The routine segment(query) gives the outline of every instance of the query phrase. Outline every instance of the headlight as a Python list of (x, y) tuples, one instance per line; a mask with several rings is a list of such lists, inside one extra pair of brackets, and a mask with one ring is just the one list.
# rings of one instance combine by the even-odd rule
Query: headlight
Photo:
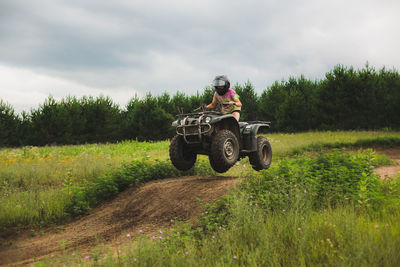
[(176, 121), (173, 121), (171, 125), (173, 126), (171, 127), (177, 127), (180, 123), (180, 121), (178, 120), (174, 120)]
[(206, 117), (205, 119), (205, 123), (209, 123), (211, 121), (211, 117)]

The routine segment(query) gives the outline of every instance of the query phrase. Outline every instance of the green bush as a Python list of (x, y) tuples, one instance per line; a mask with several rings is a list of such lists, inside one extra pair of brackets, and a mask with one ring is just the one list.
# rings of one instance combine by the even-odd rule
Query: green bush
[(350, 205), (373, 211), (378, 211), (382, 214), (397, 210), (400, 206), (400, 186), (396, 179), (382, 183), (373, 172), (373, 168), (381, 164), (388, 163), (388, 157), (377, 156), (371, 149), (358, 154), (346, 153), (342, 150), (334, 150), (330, 152), (321, 152), (315, 157), (304, 155), (283, 159), (279, 164), (259, 173), (249, 172), (239, 186), (240, 190), (234, 191), (234, 196), (228, 195), (213, 204), (204, 205), (204, 213), (200, 215), (198, 225), (196, 224), (197, 232), (202, 234), (211, 233), (221, 227), (227, 227), (232, 217), (231, 211), (232, 201), (239, 194), (243, 194), (250, 205), (258, 206), (266, 211), (281, 212), (285, 213), (290, 211), (303, 212), (310, 210), (332, 209), (339, 207)]
[(380, 186), (379, 178), (373, 173), (374, 161), (373, 153), (370, 150), (360, 154), (343, 153), (337, 149), (329, 153), (321, 153), (315, 157), (301, 157), (297, 156), (293, 159), (285, 159), (280, 162), (278, 166), (274, 167), (267, 171), (263, 171), (261, 175), (254, 175), (248, 178), (242, 186), (248, 193), (255, 203), (257, 203), (268, 210), (277, 210), (300, 209), (310, 206), (316, 209), (329, 208), (344, 204), (348, 202), (367, 207), (377, 207), (383, 200), (382, 190)]

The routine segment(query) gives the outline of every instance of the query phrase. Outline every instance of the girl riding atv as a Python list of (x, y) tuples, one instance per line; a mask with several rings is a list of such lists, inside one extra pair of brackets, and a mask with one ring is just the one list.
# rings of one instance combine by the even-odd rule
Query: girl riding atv
[(212, 103), (206, 106), (207, 109), (215, 108), (216, 104), (220, 104), (221, 108), (221, 112), (225, 114), (231, 114), (235, 117), (237, 121), (239, 121), (242, 104), (239, 99), (239, 95), (232, 89), (230, 87), (230, 83), (226, 75), (220, 75), (215, 77), (213, 81), (213, 85), (216, 90), (213, 97)]

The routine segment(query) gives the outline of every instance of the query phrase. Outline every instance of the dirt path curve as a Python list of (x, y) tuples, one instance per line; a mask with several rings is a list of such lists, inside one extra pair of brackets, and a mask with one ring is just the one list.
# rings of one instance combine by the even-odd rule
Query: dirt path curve
[(15, 265), (25, 264), (62, 251), (62, 243), (65, 247), (83, 251), (99, 243), (115, 244), (120, 242), (122, 238), (127, 239), (127, 233), (134, 235), (141, 230), (148, 234), (154, 233), (162, 228), (171, 227), (171, 219), (177, 218), (182, 221), (193, 221), (201, 211), (201, 207), (196, 199), (201, 199), (203, 203), (210, 203), (227, 193), (228, 189), (236, 183), (237, 179), (233, 177), (184, 177), (160, 180), (147, 183), (137, 188), (130, 188), (120, 194), (114, 199), (92, 210), (90, 214), (64, 226), (62, 230), (57, 231), (53, 228), (45, 229), (42, 233), (32, 237), (30, 233), (22, 233), (17, 236), (6, 238), (9, 244), (0, 246), (0, 265)]
[(378, 148), (374, 150), (378, 153), (383, 154), (384, 154), (391, 158), (393, 160), (399, 163), (399, 165), (395, 165), (383, 166), (376, 168), (375, 171), (381, 178), (382, 179), (388, 179), (395, 177), (399, 172), (400, 174), (400, 149), (398, 148), (382, 149)]

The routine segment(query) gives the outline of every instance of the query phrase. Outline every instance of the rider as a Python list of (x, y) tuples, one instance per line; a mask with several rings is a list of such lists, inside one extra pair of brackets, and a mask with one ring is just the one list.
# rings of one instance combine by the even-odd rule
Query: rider
[(214, 108), (218, 102), (221, 106), (221, 112), (227, 114), (231, 114), (235, 117), (237, 121), (239, 121), (242, 104), (239, 99), (239, 95), (232, 89), (230, 87), (230, 83), (226, 75), (217, 75), (213, 81), (213, 85), (216, 90), (213, 97), (212, 103), (206, 106), (207, 109)]

